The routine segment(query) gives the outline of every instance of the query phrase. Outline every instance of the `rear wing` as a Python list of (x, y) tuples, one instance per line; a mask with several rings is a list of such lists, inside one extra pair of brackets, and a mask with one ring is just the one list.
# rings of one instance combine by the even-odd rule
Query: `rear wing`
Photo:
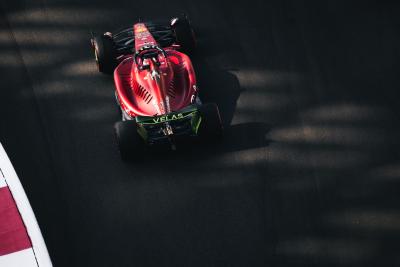
[(53, 267), (43, 238), (35, 216), (24, 190), (16, 173), (2, 145), (0, 143), (0, 267)]

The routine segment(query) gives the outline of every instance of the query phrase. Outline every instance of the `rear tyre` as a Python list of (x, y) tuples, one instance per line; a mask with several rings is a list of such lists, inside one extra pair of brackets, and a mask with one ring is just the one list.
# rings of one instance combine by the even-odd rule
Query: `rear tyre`
[(192, 28), (189, 20), (187, 16), (183, 15), (184, 16), (178, 17), (176, 21), (172, 26), (175, 33), (177, 44), (181, 46), (182, 51), (188, 54), (193, 53), (195, 49), (196, 45), (196, 41), (194, 32)]
[(107, 74), (112, 74), (117, 64), (115, 51), (114, 44), (112, 37), (108, 35), (98, 35), (93, 38), (93, 43), (95, 55), (96, 64), (97, 64), (99, 72), (101, 72)]
[(220, 115), (218, 107), (215, 103), (209, 103), (201, 106), (199, 109), (201, 120), (198, 133), (201, 139), (210, 142), (217, 142), (221, 140), (223, 131), (222, 121)]
[(145, 148), (145, 143), (142, 137), (138, 134), (137, 129), (137, 125), (135, 121), (120, 121), (115, 123), (114, 127), (120, 154), (122, 160), (126, 161), (128, 160), (140, 158)]

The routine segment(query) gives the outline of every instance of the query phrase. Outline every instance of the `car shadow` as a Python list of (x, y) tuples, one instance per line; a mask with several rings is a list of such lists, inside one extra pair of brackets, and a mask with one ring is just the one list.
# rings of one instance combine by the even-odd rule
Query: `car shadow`
[(192, 61), (196, 72), (198, 85), (200, 89), (199, 96), (203, 103), (216, 103), (219, 108), (221, 117), (224, 127), (230, 126), (236, 107), (236, 103), (240, 95), (244, 90), (242, 89), (236, 76), (227, 71), (221, 70), (209, 65), (205, 60), (200, 60), (200, 56), (196, 56)]
[[(172, 151), (168, 153), (171, 155), (180, 158), (180, 157), (193, 160), (201, 159), (205, 157), (216, 156), (227, 153), (232, 152), (245, 150), (268, 146), (271, 141), (266, 137), (271, 127), (265, 123), (251, 122), (249, 123), (243, 123), (225, 127), (223, 137), (219, 140), (199, 141), (199, 140), (192, 142), (193, 146), (182, 145), (178, 147), (177, 151)], [(194, 149), (196, 153), (193, 153)]]

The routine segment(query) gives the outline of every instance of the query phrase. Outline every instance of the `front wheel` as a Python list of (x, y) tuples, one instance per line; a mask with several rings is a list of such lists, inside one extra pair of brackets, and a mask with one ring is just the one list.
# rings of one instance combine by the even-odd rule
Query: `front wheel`
[(175, 19), (173, 24), (172, 27), (175, 33), (176, 40), (177, 44), (181, 47), (182, 51), (188, 54), (190, 54), (194, 52), (196, 45), (196, 41), (194, 32), (192, 28), (189, 20), (187, 16), (183, 15)]
[(116, 58), (116, 54), (113, 40), (111, 36), (104, 34), (102, 35), (95, 36), (92, 40), (95, 56), (96, 63), (99, 71), (106, 74), (112, 74), (117, 64)]
[(218, 141), (222, 138), (223, 128), (222, 121), (220, 115), (219, 110), (217, 105), (213, 103), (203, 104), (199, 109), (201, 120), (200, 125), (198, 133), (201, 139), (208, 141)]
[(145, 143), (142, 137), (138, 134), (137, 129), (137, 123), (134, 121), (120, 121), (116, 122), (114, 127), (120, 154), (122, 160), (126, 161), (132, 159), (138, 159), (142, 156), (145, 149)]

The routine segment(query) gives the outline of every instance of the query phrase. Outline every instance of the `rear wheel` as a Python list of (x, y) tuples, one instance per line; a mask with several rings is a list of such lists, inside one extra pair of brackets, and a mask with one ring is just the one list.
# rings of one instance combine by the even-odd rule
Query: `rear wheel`
[(98, 67), (99, 72), (101, 72), (107, 74), (112, 74), (117, 64), (115, 51), (114, 44), (112, 37), (108, 35), (99, 35), (94, 37), (93, 42), (96, 63)]
[(126, 161), (132, 159), (137, 159), (141, 157), (144, 151), (145, 147), (145, 143), (142, 137), (138, 134), (137, 129), (137, 125), (135, 121), (120, 121), (116, 122), (114, 127), (120, 153), (122, 160)]
[(177, 19), (172, 26), (175, 33), (176, 38), (177, 42), (181, 47), (182, 51), (189, 54), (194, 52), (196, 45), (196, 41), (193, 29), (192, 28), (189, 20), (186, 15), (181, 16), (177, 18)]
[(222, 138), (223, 128), (222, 123), (218, 107), (216, 104), (212, 103), (202, 105), (199, 109), (201, 120), (199, 130), (199, 136), (204, 140), (213, 142), (214, 141), (218, 141)]

